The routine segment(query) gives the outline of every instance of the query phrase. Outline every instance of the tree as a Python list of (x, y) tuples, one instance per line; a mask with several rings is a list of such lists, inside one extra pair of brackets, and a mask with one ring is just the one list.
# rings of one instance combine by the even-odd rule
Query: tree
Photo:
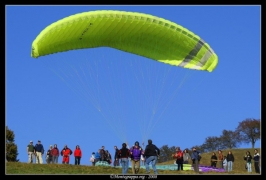
[(254, 148), (255, 144), (256, 141), (260, 139), (260, 119), (256, 119), (248, 118), (239, 123), (238, 127), (236, 128), (236, 132), (239, 133), (241, 140), (241, 142), (247, 143), (251, 143), (252, 144), (252, 148)]
[(205, 140), (204, 144), (201, 146), (202, 150), (207, 151), (207, 152), (214, 151), (220, 148), (221, 141), (219, 137), (211, 136), (213, 137), (207, 137)]
[(160, 160), (159, 158), (158, 162), (163, 162), (168, 161), (173, 159), (172, 157), (172, 153), (173, 155), (176, 151), (176, 150), (175, 146), (173, 146), (169, 148), (168, 145), (165, 145), (161, 147), (160, 150)]
[(220, 139), (221, 143), (221, 147), (223, 147), (220, 149), (228, 149), (237, 148), (241, 141), (239, 132), (228, 130), (224, 130), (223, 129), (222, 134), (219, 139)]
[(9, 161), (14, 162), (18, 162), (19, 160), (17, 158), (18, 153), (17, 146), (14, 142), (15, 136), (14, 132), (11, 130), (6, 126), (6, 160)]

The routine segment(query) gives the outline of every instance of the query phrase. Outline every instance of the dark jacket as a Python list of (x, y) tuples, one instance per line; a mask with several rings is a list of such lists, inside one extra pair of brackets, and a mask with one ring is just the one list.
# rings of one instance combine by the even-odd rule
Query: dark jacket
[(52, 157), (52, 149), (50, 149), (47, 151), (47, 155), (50, 157)]
[(130, 150), (128, 148), (124, 147), (120, 149), (119, 152), (119, 158), (128, 158), (130, 154)]
[(200, 158), (199, 156), (200, 152), (196, 150), (194, 151), (192, 151), (191, 156), (192, 161), (198, 160), (199, 162)]
[(234, 162), (234, 158), (233, 154), (227, 154), (227, 159), (226, 157), (228, 163), (229, 160), (230, 161)]
[(116, 148), (115, 153), (114, 160), (117, 159), (119, 159), (119, 150), (117, 149)]
[(218, 159), (216, 155), (212, 155), (211, 157), (211, 162), (216, 164), (218, 162), (216, 161), (212, 161), (213, 160), (217, 160)]
[(160, 155), (160, 151), (158, 147), (153, 144), (150, 144), (146, 146), (144, 154), (144, 157), (147, 158), (151, 156), (159, 156)]
[(252, 157), (251, 155), (246, 155), (245, 154), (244, 159), (246, 162), (251, 163)]
[(254, 154), (254, 159), (253, 157), (254, 161), (255, 162), (259, 162), (260, 158), (259, 153), (255, 153), (257, 154)]
[(35, 147), (36, 152), (41, 152), (42, 155), (44, 153), (44, 149), (42, 144), (36, 144)]

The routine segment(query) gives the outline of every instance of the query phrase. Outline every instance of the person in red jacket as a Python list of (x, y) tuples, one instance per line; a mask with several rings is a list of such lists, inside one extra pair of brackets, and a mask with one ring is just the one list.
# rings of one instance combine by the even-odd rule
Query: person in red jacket
[(176, 153), (171, 156), (174, 158), (176, 158), (177, 170), (183, 170), (183, 151), (179, 148), (181, 147), (176, 147)]
[(67, 147), (67, 145), (65, 145), (63, 150), (61, 152), (61, 156), (63, 156), (62, 163), (63, 164), (69, 164), (70, 156), (72, 154), (72, 150)]
[(75, 150), (74, 153), (75, 161), (75, 165), (80, 165), (80, 160), (82, 156), (82, 152), (79, 146), (80, 145), (77, 145)]

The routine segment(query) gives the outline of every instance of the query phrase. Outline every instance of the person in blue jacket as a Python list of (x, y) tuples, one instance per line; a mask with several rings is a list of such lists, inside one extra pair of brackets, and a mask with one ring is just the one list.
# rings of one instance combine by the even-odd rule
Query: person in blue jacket
[(193, 147), (192, 149), (191, 158), (193, 167), (195, 172), (198, 173), (199, 173), (199, 167), (200, 153), (201, 152), (197, 151), (196, 147)]

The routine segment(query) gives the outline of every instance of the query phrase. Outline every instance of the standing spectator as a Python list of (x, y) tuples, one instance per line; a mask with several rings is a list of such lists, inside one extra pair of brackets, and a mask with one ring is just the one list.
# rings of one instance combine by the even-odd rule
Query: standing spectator
[(100, 152), (101, 150), (100, 148), (97, 152), (96, 150), (95, 157), (95, 164), (99, 161), (101, 160)]
[(38, 140), (38, 142), (35, 146), (36, 161), (36, 164), (43, 164), (42, 154), (43, 155), (44, 154), (44, 150), (43, 145), (42, 145), (40, 140)]
[(96, 152), (92, 152), (92, 154), (90, 158), (90, 162), (92, 162), (92, 166), (95, 166), (95, 162), (96, 164), (95, 160), (96, 162), (95, 153)]
[(52, 162), (52, 148), (53, 148), (51, 144), (46, 154), (46, 163), (49, 164)]
[(143, 150), (142, 149), (139, 145), (139, 143), (140, 142), (136, 141), (134, 146), (130, 149), (131, 158), (132, 174), (138, 174), (140, 167), (140, 163), (141, 155), (143, 154)]
[(183, 170), (183, 153), (181, 149), (179, 148), (181, 147), (176, 147), (176, 153), (171, 155), (173, 156), (171, 157), (176, 158), (177, 170), (177, 171), (182, 170)]
[(246, 151), (246, 155), (244, 157), (245, 162), (246, 160), (247, 171), (251, 173), (252, 172), (251, 163), (252, 157), (249, 151)]
[(256, 173), (260, 173), (260, 166), (259, 168), (260, 160), (260, 156), (257, 149), (255, 149), (254, 152), (254, 156), (253, 160), (254, 158), (254, 163), (255, 171)]
[(213, 152), (211, 158), (211, 165), (212, 167), (216, 167), (218, 157), (217, 159), (217, 157), (215, 152)]
[(30, 141), (30, 143), (27, 147), (28, 161), (28, 163), (33, 163), (33, 160), (35, 155), (34, 154), (34, 150), (33, 141)]
[(192, 150), (191, 156), (193, 168), (196, 173), (199, 173), (199, 165), (200, 153), (201, 152), (197, 151), (196, 147), (193, 147)]
[(105, 157), (108, 164), (111, 164), (112, 163), (112, 159), (111, 155), (107, 149), (105, 152), (105, 155), (106, 153)]
[(119, 151), (117, 147), (118, 146), (114, 146), (115, 153), (114, 158), (114, 162), (113, 163), (114, 167), (119, 166)]
[(101, 161), (106, 161), (106, 155), (105, 148), (103, 145), (100, 152)]
[(61, 156), (63, 156), (62, 163), (63, 164), (69, 164), (70, 158), (71, 153), (72, 155), (72, 150), (67, 147), (67, 145), (65, 145), (61, 152)]
[(224, 156), (223, 161), (223, 167), (226, 172), (227, 166), (227, 160), (226, 156)]
[(77, 145), (75, 150), (74, 151), (75, 165), (80, 165), (80, 161), (82, 157), (82, 152), (79, 145)]
[(54, 146), (51, 152), (52, 156), (52, 162), (54, 165), (54, 163), (58, 164), (59, 150), (57, 147), (57, 144), (54, 144)]
[(125, 174), (127, 174), (128, 170), (128, 160), (129, 162), (128, 158), (130, 155), (130, 151), (127, 147), (126, 143), (124, 143), (123, 142), (122, 147), (119, 151), (119, 156), (121, 160), (121, 163), (120, 161), (122, 168), (122, 172), (123, 176)]
[(218, 160), (219, 168), (223, 168), (223, 157), (224, 157), (221, 150), (218, 150)]
[(234, 160), (234, 156), (231, 151), (228, 151), (228, 153), (226, 157), (227, 160), (228, 172), (232, 171)]
[(189, 154), (188, 149), (185, 149), (183, 152), (183, 164), (188, 164), (190, 158), (191, 158)]
[(144, 154), (146, 170), (146, 173), (150, 174), (149, 163), (151, 163), (154, 173), (154, 174), (158, 174), (158, 172), (156, 168), (156, 165), (159, 154), (160, 156), (160, 151), (158, 147), (156, 145), (152, 144), (152, 140), (150, 139), (148, 140), (148, 144), (145, 149)]

